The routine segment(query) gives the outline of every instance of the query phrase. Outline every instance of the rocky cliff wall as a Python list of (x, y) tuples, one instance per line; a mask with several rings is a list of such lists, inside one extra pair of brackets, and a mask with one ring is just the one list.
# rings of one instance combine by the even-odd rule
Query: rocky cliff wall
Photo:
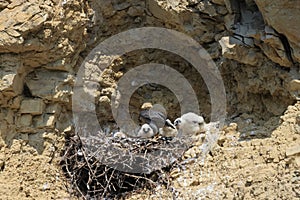
[[(72, 95), (75, 78), (82, 61), (94, 47), (110, 36), (129, 29), (150, 26), (169, 28), (185, 33), (201, 44), (209, 53), (221, 72), (226, 89), (227, 103), (227, 123), (237, 123), (238, 128), (226, 127), (216, 147), (209, 155), (205, 163), (187, 164), (187, 171), (173, 172), (173, 188), (178, 198), (193, 199), (205, 198), (218, 199), (259, 199), (263, 198), (280, 199), (292, 199), (299, 198), (300, 136), (298, 130), (297, 117), (300, 113), (298, 104), (300, 84), (299, 79), (300, 46), (299, 41), (300, 2), (284, 0), (279, 1), (241, 0), (237, 1), (225, 0), (173, 0), (163, 1), (157, 0), (135, 1), (102, 0), (96, 1), (35, 1), (10, 0), (12, 1), (0, 1), (0, 126), (0, 193), (3, 198), (29, 199), (46, 198), (71, 198), (59, 165), (60, 155), (64, 145), (64, 137), (73, 131), (72, 106)], [(99, 79), (99, 84), (103, 87), (96, 96), (100, 123), (112, 124), (113, 118), (110, 112), (110, 100), (115, 88), (116, 81), (134, 66), (150, 62), (156, 62), (166, 64), (178, 70), (191, 82), (199, 100), (199, 104), (206, 121), (210, 120), (211, 104), (207, 88), (198, 74), (191, 70), (188, 62), (173, 54), (152, 49), (143, 51), (134, 51), (119, 58)], [(178, 101), (167, 88), (155, 85), (150, 87), (143, 87), (133, 95), (129, 106), (134, 118), (144, 100), (164, 103), (172, 120), (178, 116)], [(146, 190), (139, 194), (135, 194), (130, 198), (150, 197), (173, 197), (169, 190), (157, 188), (156, 192)], [(197, 148), (188, 153), (187, 158), (196, 157)], [(153, 95), (149, 97), (149, 93), (154, 91)]]

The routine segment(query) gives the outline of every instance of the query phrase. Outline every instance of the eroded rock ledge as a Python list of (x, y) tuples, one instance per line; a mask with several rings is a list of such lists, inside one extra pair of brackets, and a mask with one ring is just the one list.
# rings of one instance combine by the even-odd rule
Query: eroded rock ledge
[[(185, 33), (195, 39), (208, 51), (220, 70), (226, 87), (228, 106), (228, 122), (236, 122), (240, 130), (227, 131), (205, 165), (205, 173), (215, 172), (215, 178), (199, 176), (203, 173), (197, 166), (189, 166), (192, 173), (194, 167), (198, 178), (187, 185), (179, 185), (186, 174), (174, 178), (174, 186), (179, 191), (182, 198), (190, 198), (191, 190), (203, 191), (211, 191), (206, 194), (213, 199), (216, 189), (209, 190), (211, 182), (218, 190), (221, 198), (262, 198), (266, 187), (271, 187), (269, 198), (299, 198), (299, 158), (299, 131), (298, 125), (299, 105), (292, 106), (299, 98), (300, 83), (299, 79), (300, 45), (299, 27), (300, 21), (300, 5), (298, 1), (278, 0), (202, 0), (157, 0), (133, 1), (105, 0), (93, 1), (53, 0), (45, 1), (27, 0), (0, 1), (0, 173), (0, 193), (5, 198), (13, 197), (17, 199), (46, 197), (51, 198), (69, 197), (69, 192), (64, 186), (64, 181), (58, 165), (61, 151), (64, 145), (64, 136), (72, 130), (72, 122), (71, 99), (76, 73), (83, 59), (98, 43), (115, 34), (128, 29), (147, 26), (155, 26), (169, 28)], [(112, 119), (109, 109), (110, 99), (115, 87), (116, 82), (126, 71), (139, 64), (155, 61), (173, 66), (190, 79), (198, 93), (204, 116), (209, 121), (210, 104), (208, 92), (202, 79), (191, 70), (188, 63), (165, 52), (145, 51), (126, 55), (115, 62), (111, 69), (107, 69), (99, 82), (103, 87), (97, 96), (99, 113), (105, 114), (106, 119)], [(158, 92), (150, 98), (158, 97), (172, 110), (178, 105), (171, 94), (160, 88), (155, 88)], [(131, 102), (132, 110), (138, 109), (144, 96), (154, 88), (142, 88)], [(229, 176), (227, 170), (219, 170), (218, 166), (222, 166), (230, 171)], [(257, 171), (260, 177), (252, 174), (251, 170)], [(250, 139), (241, 142), (234, 139)], [(170, 113), (174, 118), (177, 112)], [(278, 182), (273, 182), (274, 176)], [(147, 190), (146, 195), (152, 195)], [(241, 155), (248, 155), (246, 159)]]

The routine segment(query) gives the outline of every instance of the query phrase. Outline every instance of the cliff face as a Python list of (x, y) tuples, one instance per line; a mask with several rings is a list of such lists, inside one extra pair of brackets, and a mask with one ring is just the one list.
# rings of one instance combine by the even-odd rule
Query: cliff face
[[(35, 199), (42, 197), (51, 198), (67, 198), (71, 195), (59, 165), (60, 154), (64, 146), (64, 137), (73, 131), (72, 102), (73, 86), (80, 65), (93, 48), (106, 39), (120, 32), (134, 28), (153, 26), (173, 29), (186, 34), (194, 39), (206, 49), (220, 71), (225, 85), (227, 100), (227, 123), (235, 123), (225, 127), (215, 147), (203, 162), (187, 163), (185, 171), (171, 171), (173, 194), (165, 188), (157, 188), (152, 191), (148, 190), (133, 195), (129, 198), (154, 197), (173, 197), (191, 199), (207, 198), (216, 199), (264, 199), (294, 199), (300, 196), (300, 133), (299, 124), (300, 108), (298, 103), (300, 86), (299, 64), (300, 60), (300, 5), (299, 1), (277, 0), (242, 0), (238, 1), (224, 0), (172, 0), (164, 1), (158, 0), (134, 1), (103, 0), (93, 1), (35, 1), (10, 0), (0, 2), (0, 170), (0, 193), (2, 198)], [(188, 79), (196, 92), (203, 116), (209, 122), (211, 105), (208, 89), (200, 75), (193, 70), (188, 62), (176, 55), (163, 51), (147, 50), (130, 52), (118, 59), (98, 78), (101, 89), (95, 96), (97, 113), (102, 116), (99, 122), (111, 127), (114, 119), (110, 111), (110, 102), (117, 81), (127, 72), (135, 66), (151, 62), (163, 63), (173, 67)], [(162, 102), (166, 106), (170, 119), (176, 119), (180, 111), (178, 107), (180, 101), (168, 89), (157, 85), (143, 87), (134, 94), (130, 102), (131, 117), (136, 118), (140, 107), (145, 101)], [(197, 146), (186, 154), (185, 159), (194, 158), (199, 150)]]

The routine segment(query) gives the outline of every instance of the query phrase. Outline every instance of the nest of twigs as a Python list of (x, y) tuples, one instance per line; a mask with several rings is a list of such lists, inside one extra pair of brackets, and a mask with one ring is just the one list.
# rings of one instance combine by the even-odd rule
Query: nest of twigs
[(170, 180), (163, 180), (167, 177), (161, 178), (162, 169), (167, 170), (173, 165), (188, 147), (182, 139), (157, 137), (149, 139), (123, 139), (107, 137), (92, 137), (87, 138), (76, 135), (66, 139), (66, 145), (62, 161), (63, 170), (70, 181), (73, 187), (82, 198), (87, 199), (93, 198), (98, 199), (107, 198), (111, 199), (124, 197), (129, 193), (145, 187), (153, 188), (157, 184), (167, 184)]

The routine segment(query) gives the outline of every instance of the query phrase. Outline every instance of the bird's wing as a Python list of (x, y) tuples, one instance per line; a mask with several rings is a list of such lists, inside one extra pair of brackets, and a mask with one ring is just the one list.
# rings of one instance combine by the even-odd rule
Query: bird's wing
[(142, 110), (140, 113), (140, 118), (147, 123), (150, 123), (151, 121), (150, 115), (149, 114), (149, 110)]
[(182, 116), (181, 118), (185, 120), (193, 123), (198, 123), (196, 124), (202, 123), (204, 122), (203, 117), (200, 116), (194, 113), (190, 113), (192, 112), (188, 113), (187, 113), (183, 115)]
[(154, 111), (150, 110), (150, 117), (152, 122), (156, 124), (158, 128), (162, 128), (165, 124), (166, 120), (166, 116), (162, 113), (157, 111)]
[(144, 110), (140, 112), (140, 117), (146, 121), (146, 123), (151, 123), (151, 122), (153, 123), (159, 128), (163, 127), (165, 125), (166, 117), (164, 114), (158, 111), (152, 110)]

